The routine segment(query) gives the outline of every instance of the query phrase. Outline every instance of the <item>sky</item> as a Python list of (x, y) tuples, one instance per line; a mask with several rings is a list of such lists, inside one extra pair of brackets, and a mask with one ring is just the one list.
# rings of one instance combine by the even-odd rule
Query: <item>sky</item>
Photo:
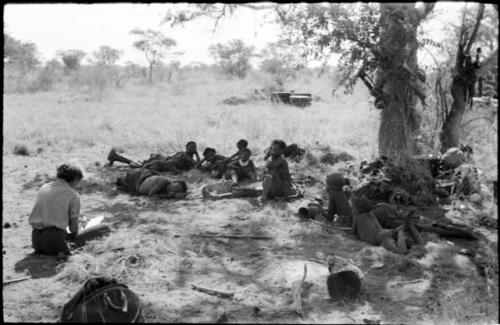
[(169, 8), (179, 8), (185, 4), (148, 4), (117, 3), (113, 4), (7, 4), (4, 8), (4, 28), (13, 38), (36, 43), (43, 60), (51, 60), (59, 49), (81, 49), (90, 54), (104, 44), (123, 51), (121, 62), (132, 61), (142, 65), (147, 63), (143, 53), (133, 48), (132, 43), (138, 39), (128, 33), (135, 28), (159, 30), (177, 41), (176, 50), (185, 52), (178, 60), (184, 65), (193, 62), (213, 63), (213, 59), (209, 56), (208, 47), (216, 43), (225, 43), (231, 39), (240, 38), (247, 44), (253, 45), (258, 49), (262, 49), (267, 43), (278, 40), (279, 26), (272, 24), (262, 24), (264, 13), (244, 8), (239, 10), (238, 15), (224, 19), (219, 24), (215, 33), (213, 33), (214, 22), (206, 17), (189, 23), (182, 27), (171, 28), (168, 24), (159, 25)]
[[(7, 4), (4, 8), (4, 30), (16, 39), (34, 42), (37, 46), (42, 62), (55, 58), (57, 50), (80, 49), (90, 54), (104, 44), (123, 51), (123, 55), (119, 63), (131, 61), (144, 66), (147, 62), (143, 54), (131, 46), (136, 38), (128, 33), (135, 28), (159, 30), (177, 41), (177, 50), (185, 53), (176, 59), (185, 65), (191, 62), (214, 63), (213, 59), (209, 56), (208, 47), (216, 43), (225, 43), (232, 39), (240, 38), (247, 44), (255, 46), (257, 50), (262, 49), (266, 44), (277, 40), (280, 29), (277, 24), (265, 23), (266, 10), (256, 11), (245, 8), (239, 9), (236, 15), (226, 18), (219, 23), (216, 32), (213, 32), (214, 21), (204, 17), (188, 23), (183, 27), (172, 28), (167, 24), (159, 24), (168, 9), (185, 8), (185, 3), (156, 3), (150, 4), (113, 3), (109, 4)], [(464, 3), (438, 2), (436, 9), (445, 13), (436, 24), (426, 27), (434, 35), (439, 35), (443, 23), (456, 19), (457, 15), (452, 14)]]

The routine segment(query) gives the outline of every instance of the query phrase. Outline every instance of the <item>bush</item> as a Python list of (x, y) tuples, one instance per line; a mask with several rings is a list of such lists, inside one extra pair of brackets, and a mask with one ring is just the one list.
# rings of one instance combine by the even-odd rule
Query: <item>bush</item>
[(14, 146), (13, 153), (13, 154), (17, 155), (28, 156), (30, 155), (29, 151), (26, 145), (22, 144), (17, 144)]

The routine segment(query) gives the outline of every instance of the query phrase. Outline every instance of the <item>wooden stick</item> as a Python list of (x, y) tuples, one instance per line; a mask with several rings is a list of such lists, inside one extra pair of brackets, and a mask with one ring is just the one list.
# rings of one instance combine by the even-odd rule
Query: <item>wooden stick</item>
[(392, 286), (407, 284), (411, 284), (421, 282), (425, 280), (425, 279), (420, 278), (422, 279), (418, 279), (409, 281), (401, 282), (397, 282), (390, 285)]
[(265, 236), (255, 236), (249, 235), (229, 234), (219, 234), (215, 233), (213, 234), (176, 234), (173, 236), (191, 236), (198, 237), (219, 238), (240, 239), (248, 239), (265, 240), (269, 240), (274, 239), (273, 237)]
[(216, 290), (200, 287), (193, 284), (191, 284), (193, 290), (199, 291), (210, 295), (218, 296), (224, 298), (233, 298), (234, 294), (235, 293), (229, 292), (224, 292)]
[(159, 241), (161, 240), (157, 239), (157, 243), (161, 246), (168, 251), (169, 251), (179, 256), (183, 256), (181, 254), (174, 250), (170, 248), (161, 242)]
[(321, 222), (313, 219), (309, 219), (311, 222), (316, 223), (330, 229), (334, 230), (349, 230), (352, 228), (350, 227), (339, 227), (331, 226), (327, 224)]
[(22, 277), (20, 278), (14, 279), (3, 281), (3, 285), (7, 285), (8, 284), (22, 281), (27, 280), (32, 278), (30, 274), (29, 276)]
[(293, 292), (293, 302), (292, 306), (293, 306), (297, 314), (298, 314), (302, 317), (304, 317), (306, 313), (306, 311), (303, 305), (301, 297), (301, 294), (303, 286), (307, 273), (307, 265), (305, 262), (304, 267), (304, 274), (302, 279)]

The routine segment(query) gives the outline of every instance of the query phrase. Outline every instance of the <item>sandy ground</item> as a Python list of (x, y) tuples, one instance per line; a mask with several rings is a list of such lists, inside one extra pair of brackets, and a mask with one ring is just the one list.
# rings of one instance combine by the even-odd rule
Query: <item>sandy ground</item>
[[(256, 205), (256, 199), (236, 199), (205, 202), (200, 195), (202, 185), (212, 182), (193, 172), (186, 175), (189, 188), (188, 200), (164, 201), (131, 196), (116, 191), (113, 181), (122, 168), (104, 166), (108, 148), (95, 146), (73, 152), (85, 169), (85, 179), (80, 190), (83, 213), (103, 216), (117, 228), (110, 236), (94, 241), (74, 253), (66, 263), (59, 263), (54, 258), (32, 255), (31, 234), (28, 218), (39, 187), (54, 176), (56, 166), (64, 156), (65, 152), (47, 151), (31, 157), (19, 156), (3, 152), (3, 224), (10, 223), (12, 227), (3, 229), (3, 279), (20, 277), (26, 268), (31, 272), (32, 279), (3, 286), (3, 315), (6, 322), (55, 322), (60, 316), (62, 306), (89, 277), (100, 275), (114, 276), (125, 283), (142, 298), (146, 322), (155, 322), (356, 323), (448, 323), (452, 320), (458, 323), (497, 322), (498, 281), (488, 284), (468, 257), (456, 253), (462, 248), (476, 245), (445, 240), (426, 234), (427, 244), (425, 252), (404, 257), (394, 255), (379, 247), (372, 247), (341, 231), (328, 231), (316, 224), (300, 221), (296, 214), (297, 209), (313, 198), (325, 195), (321, 184), (308, 188), (305, 198), (291, 203), (273, 202), (263, 206)], [(327, 267), (322, 262), (330, 254), (352, 259), (365, 275), (365, 282), (360, 296), (353, 302), (331, 302), (326, 289)], [(308, 271), (302, 299), (309, 312), (301, 318), (291, 308), (293, 283), (302, 278), (305, 263)], [(210, 231), (272, 236), (272, 240), (245, 240), (193, 237), (185, 234)], [(234, 293), (233, 299), (215, 297), (191, 289), (191, 284)], [(476, 291), (491, 294), (493, 307), (476, 297)], [(497, 240), (496, 231), (484, 230), (494, 241), (483, 241), (496, 250)]]

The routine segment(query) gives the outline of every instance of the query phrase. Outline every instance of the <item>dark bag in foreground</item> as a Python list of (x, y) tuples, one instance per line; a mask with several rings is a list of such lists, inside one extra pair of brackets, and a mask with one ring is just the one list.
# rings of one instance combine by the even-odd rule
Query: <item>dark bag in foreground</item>
[(88, 280), (80, 290), (63, 306), (61, 322), (84, 323), (112, 323), (116, 322), (127, 323), (143, 323), (142, 308), (141, 303), (137, 295), (129, 289), (126, 285), (119, 283), (114, 279), (100, 277)]

